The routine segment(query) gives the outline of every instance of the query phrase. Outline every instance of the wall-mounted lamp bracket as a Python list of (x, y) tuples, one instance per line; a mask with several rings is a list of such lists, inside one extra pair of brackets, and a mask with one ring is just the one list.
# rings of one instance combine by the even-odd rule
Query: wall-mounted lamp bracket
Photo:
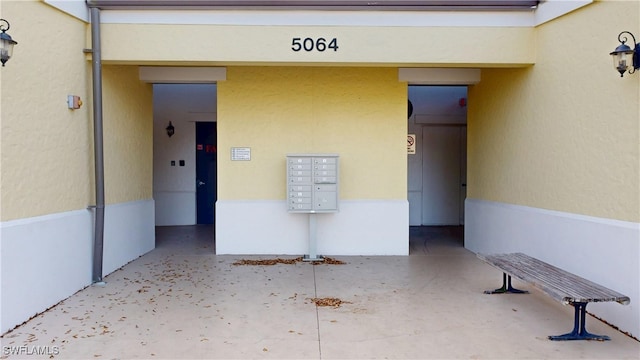
[(12, 39), (10, 35), (5, 32), (10, 29), (10, 23), (4, 19), (0, 19), (0, 62), (2, 63), (2, 67), (4, 67), (6, 62), (12, 57), (13, 47), (18, 43)]
[(171, 120), (169, 124), (166, 128), (167, 134), (170, 137), (174, 135), (175, 131), (175, 129), (171, 122)]
[[(634, 70), (640, 69), (640, 43), (637, 43), (633, 34), (627, 31), (623, 31), (618, 36), (618, 40), (620, 44), (614, 51), (609, 54), (613, 57), (614, 66), (623, 78), (624, 73), (628, 71), (630, 75), (636, 71)], [(633, 49), (625, 43), (629, 40), (625, 34), (627, 34), (631, 37)]]

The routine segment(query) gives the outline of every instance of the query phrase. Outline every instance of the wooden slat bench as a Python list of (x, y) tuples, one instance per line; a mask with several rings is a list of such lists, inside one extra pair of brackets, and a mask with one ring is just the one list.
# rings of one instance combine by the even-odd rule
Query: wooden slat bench
[(560, 302), (574, 306), (575, 311), (574, 329), (568, 334), (548, 337), (552, 340), (611, 340), (608, 336), (591, 334), (586, 331), (586, 307), (589, 302), (599, 302), (614, 301), (624, 305), (629, 304), (630, 298), (617, 292), (522, 253), (510, 253), (506, 254), (477, 254), (478, 258), (503, 271), (503, 284), (501, 288), (484, 292), (488, 294), (507, 293), (528, 293), (525, 291), (513, 288), (511, 284), (511, 277), (513, 276), (532, 285)]

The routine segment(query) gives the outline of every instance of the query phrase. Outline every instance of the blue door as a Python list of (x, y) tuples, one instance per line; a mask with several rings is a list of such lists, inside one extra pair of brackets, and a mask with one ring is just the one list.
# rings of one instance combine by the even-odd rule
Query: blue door
[(214, 224), (215, 218), (215, 204), (217, 196), (217, 134), (215, 122), (196, 122), (196, 191), (197, 213), (197, 224)]

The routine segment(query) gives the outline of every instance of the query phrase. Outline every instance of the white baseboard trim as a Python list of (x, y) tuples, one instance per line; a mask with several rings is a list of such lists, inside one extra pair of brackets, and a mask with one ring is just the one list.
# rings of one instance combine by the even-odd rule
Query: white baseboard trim
[(474, 252), (487, 253), (522, 252), (627, 295), (631, 298), (631, 305), (625, 306), (614, 303), (592, 303), (586, 310), (638, 338), (640, 334), (640, 306), (636, 305), (640, 300), (640, 224), (636, 223), (588, 216), (516, 205), (473, 199), (467, 199), (465, 203), (465, 247)]
[[(409, 218), (408, 202), (404, 200), (342, 200), (340, 204), (340, 211), (336, 213), (315, 214), (317, 221), (317, 255), (408, 255), (409, 247)], [(256, 201), (242, 200), (238, 201), (218, 200), (216, 204), (216, 254), (283, 254), (298, 255), (309, 254), (309, 214), (287, 213), (286, 201)]]
[(105, 211), (105, 218), (103, 274), (108, 274), (119, 268), (123, 265), (152, 250), (155, 248), (155, 229), (154, 200), (142, 200), (139, 201), (115, 204), (106, 206)]
[(1, 266), (0, 333), (4, 333), (62, 300), (91, 283), (91, 272), (93, 240), (92, 231), (93, 222), (91, 212), (87, 210), (79, 210), (63, 213), (16, 220), (0, 223), (0, 258)]
[[(92, 274), (94, 228), (93, 213), (87, 209), (35, 217), (13, 220), (0, 223), (0, 335), (91, 284)], [(153, 199), (105, 206), (105, 217), (103, 274), (106, 275), (154, 248), (155, 244), (154, 209)]]
[(158, 191), (153, 193), (155, 204), (155, 220), (156, 226), (172, 226), (195, 225), (197, 221), (196, 191)]

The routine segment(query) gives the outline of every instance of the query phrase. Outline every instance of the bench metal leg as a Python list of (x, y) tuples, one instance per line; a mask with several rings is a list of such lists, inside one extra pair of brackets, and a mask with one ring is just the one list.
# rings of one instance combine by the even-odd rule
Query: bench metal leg
[(522, 290), (517, 289), (512, 287), (511, 282), (511, 276), (506, 274), (507, 273), (503, 273), (503, 283), (502, 287), (494, 290), (487, 290), (483, 292), (486, 294), (492, 294), (513, 293), (522, 294), (529, 293), (528, 291)]
[(551, 340), (596, 340), (603, 341), (610, 340), (610, 337), (602, 335), (597, 335), (586, 332), (586, 307), (587, 303), (580, 302), (571, 304), (574, 306), (575, 312), (574, 327), (572, 331), (566, 334), (555, 336), (549, 336), (548, 338)]

